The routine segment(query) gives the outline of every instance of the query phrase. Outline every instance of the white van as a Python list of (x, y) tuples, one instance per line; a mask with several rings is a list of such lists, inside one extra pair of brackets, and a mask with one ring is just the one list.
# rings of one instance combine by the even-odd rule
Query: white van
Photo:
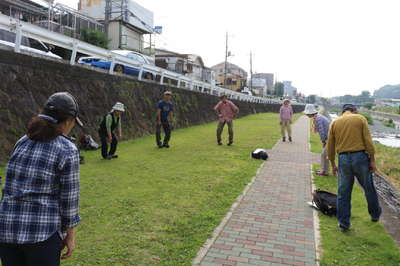
[[(20, 47), (21, 51), (40, 55), (50, 57), (56, 59), (62, 59), (61, 57), (51, 52), (49, 48), (42, 42), (41, 41), (25, 37), (21, 37), (21, 45)], [(0, 29), (0, 46), (6, 46), (6, 47), (14, 49), (15, 45), (15, 42), (16, 34), (12, 32)]]

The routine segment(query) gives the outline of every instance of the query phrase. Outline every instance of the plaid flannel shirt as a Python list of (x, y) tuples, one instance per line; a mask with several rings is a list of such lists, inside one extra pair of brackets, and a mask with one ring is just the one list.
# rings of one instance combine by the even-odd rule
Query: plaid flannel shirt
[(330, 122), (325, 116), (321, 115), (318, 114), (315, 118), (315, 127), (320, 136), (321, 142), (325, 143), (327, 142), (329, 130)]
[(0, 243), (26, 244), (45, 241), (57, 232), (64, 238), (67, 229), (79, 225), (80, 219), (78, 214), (79, 194), (79, 153), (74, 143), (64, 136), (60, 136), (49, 142), (38, 142), (30, 140), (27, 136), (23, 136), (16, 144), (10, 160), (7, 166), (5, 186), (0, 204)]

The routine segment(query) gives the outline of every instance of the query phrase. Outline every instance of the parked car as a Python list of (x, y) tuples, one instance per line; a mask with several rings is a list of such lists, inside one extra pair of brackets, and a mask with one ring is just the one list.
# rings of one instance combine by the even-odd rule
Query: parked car
[[(55, 54), (50, 51), (51, 49), (42, 42), (38, 40), (32, 39), (33, 38), (22, 37), (21, 40), (21, 45), (20, 47), (21, 51), (37, 54), (44, 56), (50, 57), (56, 59), (62, 59), (61, 57)], [(1, 45), (14, 49), (15, 45), (15, 42), (16, 34), (12, 32), (5, 30), (0, 29), (0, 45)]]
[[(116, 54), (124, 56), (134, 60), (142, 64), (155, 65), (154, 61), (152, 58), (133, 51), (125, 50), (113, 50), (112, 52)], [(104, 59), (96, 57), (83, 57), (78, 60), (78, 63), (83, 64), (89, 65), (94, 67), (98, 67), (104, 69), (109, 70), (111, 66), (111, 61)], [(129, 66), (121, 64), (115, 64), (114, 71), (117, 72), (135, 76), (139, 76), (140, 69), (136, 67)], [(153, 80), (155, 78), (155, 74), (147, 71), (143, 71), (143, 77), (149, 79)]]
[(94, 62), (98, 62), (102, 60), (101, 58), (95, 57), (81, 57), (80, 59), (79, 57), (78, 63), (81, 64), (90, 65)]

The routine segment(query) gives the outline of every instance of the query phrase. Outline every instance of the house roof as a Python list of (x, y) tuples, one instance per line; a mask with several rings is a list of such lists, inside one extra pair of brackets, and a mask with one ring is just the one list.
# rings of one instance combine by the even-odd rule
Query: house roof
[(205, 67), (204, 64), (203, 60), (200, 56), (192, 54), (181, 54), (173, 52), (167, 51), (168, 50), (162, 50), (166, 52), (171, 52), (167, 54), (161, 54), (157, 55), (156, 53), (156, 58), (169, 58), (174, 57), (183, 58), (191, 61), (194, 62), (197, 60), (198, 60), (201, 66), (201, 67)]
[[(247, 74), (247, 73), (244, 69), (240, 67), (235, 64), (228, 62), (227, 61), (227, 66), (230, 67), (236, 68), (242, 71)], [(225, 65), (225, 62), (221, 62), (223, 63), (220, 63), (211, 67), (212, 69), (216, 69), (220, 68), (220, 67)]]

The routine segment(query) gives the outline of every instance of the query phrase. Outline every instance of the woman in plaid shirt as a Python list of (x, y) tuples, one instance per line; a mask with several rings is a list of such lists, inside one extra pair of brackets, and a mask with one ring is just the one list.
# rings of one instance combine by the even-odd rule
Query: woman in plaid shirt
[[(17, 142), (7, 166), (6, 179), (2, 200), (0, 202), (0, 255), (3, 266), (22, 266), (26, 265), (45, 266), (60, 265), (60, 258), (66, 258), (70, 257), (75, 247), (75, 236), (74, 227), (79, 224), (80, 218), (78, 214), (79, 192), (79, 154), (76, 147), (67, 136), (76, 124), (82, 125), (78, 117), (78, 105), (73, 96), (66, 92), (53, 94), (47, 101), (42, 113), (32, 119), (29, 124), (27, 134)], [(61, 252), (64, 247), (68, 249), (61, 257)]]

